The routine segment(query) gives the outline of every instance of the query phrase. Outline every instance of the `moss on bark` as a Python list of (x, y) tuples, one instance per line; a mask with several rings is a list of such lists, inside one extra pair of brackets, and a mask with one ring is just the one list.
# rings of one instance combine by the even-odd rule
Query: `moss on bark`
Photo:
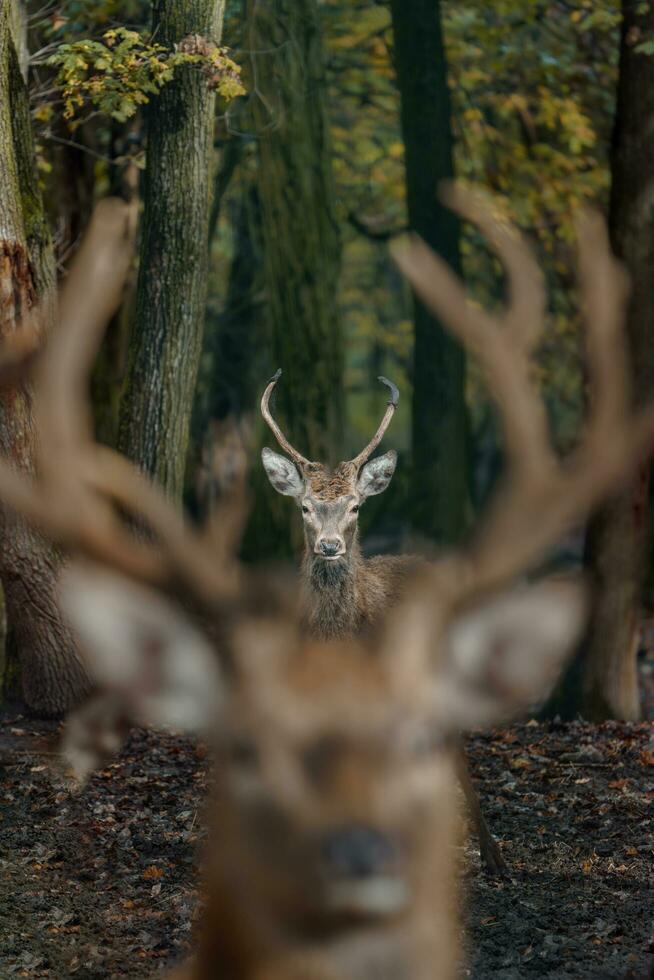
[[(8, 5), (0, 5), (0, 296), (0, 340), (15, 331), (22, 319), (38, 305), (40, 330), (46, 331), (51, 327), (55, 297), (55, 284), (53, 252), (35, 170), (28, 98), (11, 34)], [(0, 574), (5, 592), (9, 637), (3, 684), (15, 693), (17, 671), (19, 667), (23, 694), (29, 707), (43, 714), (60, 714), (81, 700), (90, 686), (68, 627), (61, 618), (56, 599), (56, 580), (61, 561), (56, 551), (14, 515), (3, 511), (0, 515), (1, 527)], [(29, 385), (16, 385), (0, 391), (0, 452), (27, 472), (33, 472), (36, 441)]]
[[(143, 184), (144, 203), (134, 325), (130, 346), (130, 365), (120, 413), (119, 448), (154, 477), (175, 500), (181, 501), (193, 397), (202, 343), (207, 280), (208, 230), (215, 99), (202, 72), (190, 65), (177, 70), (176, 76), (148, 106), (146, 118), (147, 160)], [(197, 34), (218, 43), (222, 24), (223, 3), (216, 0), (159, 0), (154, 4), (153, 30), (158, 42), (171, 47), (190, 34)]]

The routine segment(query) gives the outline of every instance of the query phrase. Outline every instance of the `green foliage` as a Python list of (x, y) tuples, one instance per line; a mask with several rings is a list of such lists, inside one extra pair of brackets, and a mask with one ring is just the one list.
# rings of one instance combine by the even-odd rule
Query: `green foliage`
[[(550, 317), (539, 360), (539, 374), (552, 415), (559, 444), (567, 448), (575, 439), (582, 411), (583, 396), (574, 272), (574, 215), (584, 204), (605, 205), (609, 183), (608, 152), (617, 77), (619, 6), (615, 0), (600, 5), (584, 0), (572, 6), (565, 2), (542, 3), (531, 0), (499, 0), (491, 7), (478, 0), (464, 4), (448, 3), (445, 23), (454, 110), (458, 175), (490, 190), (498, 207), (519, 224), (534, 246), (547, 277)], [(498, 302), (498, 264), (490, 258), (476, 233), (468, 230), (463, 244), (467, 276), (478, 301), (490, 306)], [(471, 371), (471, 394), (474, 405), (480, 405), (478, 376)]]
[[(444, 25), (453, 108), (457, 175), (489, 191), (502, 212), (516, 221), (535, 247), (546, 274), (550, 304), (548, 325), (539, 360), (539, 374), (553, 419), (557, 441), (566, 448), (574, 441), (581, 417), (583, 397), (574, 273), (574, 212), (587, 203), (605, 205), (609, 183), (608, 152), (614, 108), (620, 14), (618, 0), (495, 0), (444, 2)], [(384, 4), (326, 0), (322, 11), (330, 56), (330, 100), (345, 251), (341, 296), (350, 351), (347, 379), (357, 409), (382, 359), (386, 372), (398, 378), (405, 395), (411, 350), (403, 343), (408, 312), (406, 298), (386, 256), (386, 240), (374, 241), (375, 233), (405, 226), (403, 148), (393, 68), (389, 8)], [(466, 278), (476, 301), (495, 306), (502, 296), (500, 270), (476, 232), (466, 226), (462, 245)], [(470, 397), (477, 425), (481, 425), (488, 408), (474, 365), (470, 375)], [(355, 231), (347, 219), (353, 212), (371, 232), (368, 238)], [(355, 412), (355, 422), (362, 430), (370, 424), (369, 411)]]
[(227, 49), (208, 44), (179, 45), (172, 51), (159, 44), (146, 41), (140, 33), (121, 27), (105, 31), (100, 40), (84, 39), (62, 44), (48, 60), (49, 64), (57, 69), (56, 84), (61, 90), (64, 106), (64, 118), (73, 119), (82, 108), (89, 107), (120, 122), (124, 122), (174, 77), (175, 70), (181, 65), (196, 65), (206, 74), (209, 84), (227, 102), (245, 92), (240, 80), (240, 67), (228, 56)]

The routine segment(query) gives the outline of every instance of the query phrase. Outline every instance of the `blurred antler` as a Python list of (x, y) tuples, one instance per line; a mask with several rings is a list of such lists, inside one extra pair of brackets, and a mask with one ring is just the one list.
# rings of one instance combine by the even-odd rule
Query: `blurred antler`
[(550, 443), (544, 409), (529, 374), (529, 356), (542, 332), (544, 320), (543, 281), (529, 249), (512, 227), (497, 220), (479, 196), (457, 186), (446, 191), (446, 202), (464, 218), (476, 224), (485, 233), (506, 269), (510, 295), (504, 315), (493, 316), (472, 306), (459, 279), (421, 240), (414, 238), (394, 251), (397, 264), (426, 304), (467, 348), (479, 356), (500, 414), (506, 440), (507, 470), (504, 482), (477, 537), (467, 554), (455, 555), (437, 569), (438, 580), (457, 605), (508, 582), (542, 556), (568, 526), (599, 503), (651, 447), (654, 439), (654, 406), (634, 415), (630, 410), (624, 332), (628, 283), (625, 271), (611, 253), (605, 224), (599, 215), (586, 212), (578, 223), (580, 285), (586, 322), (591, 390), (591, 410), (585, 435), (578, 449), (564, 462), (559, 461)]
[[(123, 456), (94, 442), (88, 398), (88, 378), (107, 321), (118, 306), (133, 253), (135, 207), (117, 199), (105, 199), (96, 208), (62, 295), (59, 321), (34, 372), (34, 411), (39, 440), (36, 481), (12, 467), (8, 461), (0, 460), (0, 499), (61, 545), (116, 568), (132, 577), (161, 584), (174, 577), (186, 583), (198, 597), (210, 603), (232, 592), (232, 566), (217, 561), (208, 537), (216, 538), (214, 516), (211, 534), (204, 536), (188, 526), (183, 517), (156, 487)], [(115, 507), (144, 522), (155, 540), (137, 538)]]

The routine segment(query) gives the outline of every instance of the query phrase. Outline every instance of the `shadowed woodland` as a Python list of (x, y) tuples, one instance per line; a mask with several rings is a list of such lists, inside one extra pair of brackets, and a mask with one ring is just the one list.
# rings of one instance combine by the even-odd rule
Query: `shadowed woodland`
[(422, 0), (0, 0), (0, 759), (0, 976), (217, 980), (521, 980), (647, 980), (654, 975), (652, 859), (654, 787), (654, 575), (650, 473), (654, 434), (654, 4), (644, 1)]

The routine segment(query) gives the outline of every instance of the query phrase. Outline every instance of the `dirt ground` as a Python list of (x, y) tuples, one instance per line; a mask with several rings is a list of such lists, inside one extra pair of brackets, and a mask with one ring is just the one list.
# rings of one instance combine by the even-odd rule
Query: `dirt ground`
[[(202, 802), (207, 795), (208, 761), (202, 747), (184, 739), (135, 731), (119, 759), (94, 776), (82, 794), (72, 796), (65, 782), (51, 770), (54, 734), (17, 716), (0, 727), (1, 792), (0, 831), (0, 977), (146, 978), (182, 956), (189, 947), (199, 908), (197, 885), (203, 833)], [(616, 980), (649, 978), (653, 963), (654, 739), (651, 724), (539, 724), (533, 722), (469, 740), (469, 752), (489, 820), (501, 840), (512, 874), (510, 881), (494, 881), (481, 874), (473, 846), (466, 855), (467, 931), (468, 964), (463, 974), (475, 980), (519, 980), (530, 977)]]

